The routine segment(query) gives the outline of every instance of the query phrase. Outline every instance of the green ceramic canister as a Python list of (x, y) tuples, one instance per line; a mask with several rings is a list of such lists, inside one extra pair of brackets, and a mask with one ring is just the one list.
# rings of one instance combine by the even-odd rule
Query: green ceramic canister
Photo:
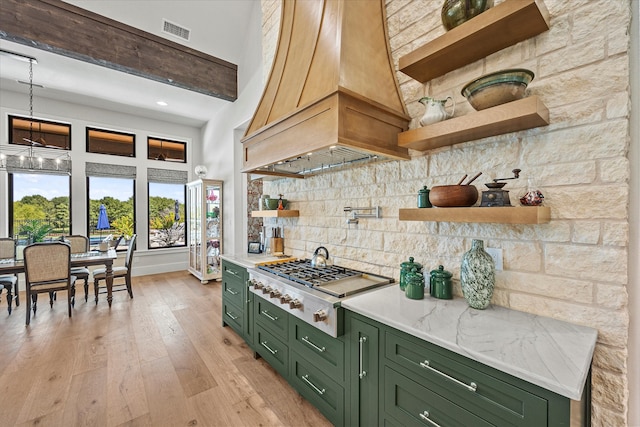
[(430, 273), (430, 296), (441, 299), (452, 299), (452, 273), (443, 269), (444, 268), (441, 264), (437, 270), (432, 270)]
[(406, 282), (406, 286), (405, 293), (406, 297), (412, 299), (424, 299), (424, 277), (422, 273), (418, 272), (416, 267), (413, 267), (411, 272), (407, 273), (405, 278)]
[(404, 261), (406, 262), (401, 263), (401, 267), (399, 285), (401, 290), (405, 292), (407, 282), (406, 281), (406, 275), (411, 272), (414, 267), (417, 269), (417, 272), (422, 273), (423, 266), (419, 263), (414, 262), (414, 257), (409, 257), (409, 261)]
[(429, 194), (430, 190), (425, 185), (423, 188), (418, 191), (417, 206), (419, 208), (430, 208), (433, 206), (432, 205), (429, 200)]

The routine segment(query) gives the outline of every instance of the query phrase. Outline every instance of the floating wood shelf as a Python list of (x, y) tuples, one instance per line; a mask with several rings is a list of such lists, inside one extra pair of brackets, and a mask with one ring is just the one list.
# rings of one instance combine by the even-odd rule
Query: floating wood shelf
[(526, 98), (483, 110), (400, 133), (398, 137), (398, 146), (424, 151), (454, 144), (531, 128), (549, 125), (549, 112), (547, 108), (537, 96), (531, 96)]
[(507, 0), (502, 3), (490, 9), (440, 36), (399, 59), (399, 67), (402, 72), (416, 80), (423, 83), (478, 60), (498, 51), (539, 34), (548, 30), (550, 20), (548, 11), (542, 0)]
[(299, 217), (299, 210), (263, 210), (261, 211), (252, 211), (251, 214), (252, 217), (266, 217), (270, 218), (287, 217)]
[(423, 208), (399, 209), (399, 219), (403, 221), (426, 221), (449, 222), (478, 223), (528, 224), (541, 224), (550, 222), (550, 207), (539, 206), (537, 207), (480, 207), (430, 208)]

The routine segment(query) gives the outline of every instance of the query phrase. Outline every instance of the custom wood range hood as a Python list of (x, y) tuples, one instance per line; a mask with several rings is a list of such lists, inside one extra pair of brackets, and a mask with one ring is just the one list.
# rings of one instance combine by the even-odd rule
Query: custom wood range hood
[(261, 100), (243, 139), (243, 172), (294, 177), (302, 177), (358, 164), (391, 159), (409, 159), (408, 150), (397, 145), (397, 134), (407, 129), (410, 120), (400, 95), (388, 43), (384, 0), (283, 0), (280, 33), (272, 69)]

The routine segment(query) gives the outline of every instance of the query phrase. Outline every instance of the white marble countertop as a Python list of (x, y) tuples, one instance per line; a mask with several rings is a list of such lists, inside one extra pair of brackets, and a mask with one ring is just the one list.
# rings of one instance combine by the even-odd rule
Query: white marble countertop
[(289, 259), (291, 258), (286, 257), (278, 257), (270, 255), (264, 254), (253, 254), (246, 253), (242, 254), (221, 254), (220, 257), (234, 263), (246, 268), (255, 268), (258, 264), (262, 263), (275, 261)]
[(477, 310), (469, 307), (465, 299), (439, 300), (426, 295), (424, 300), (409, 300), (397, 285), (353, 296), (343, 302), (340, 306), (407, 333), (574, 400), (580, 400), (591, 363), (597, 336), (597, 330), (550, 318), (492, 305), (484, 310)]

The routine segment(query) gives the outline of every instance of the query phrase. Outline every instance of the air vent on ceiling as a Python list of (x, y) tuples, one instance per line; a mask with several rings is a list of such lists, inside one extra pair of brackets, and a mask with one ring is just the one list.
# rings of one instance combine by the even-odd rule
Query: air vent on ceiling
[(163, 32), (173, 35), (188, 41), (190, 37), (190, 30), (181, 26), (166, 20), (167, 19), (163, 19)]

